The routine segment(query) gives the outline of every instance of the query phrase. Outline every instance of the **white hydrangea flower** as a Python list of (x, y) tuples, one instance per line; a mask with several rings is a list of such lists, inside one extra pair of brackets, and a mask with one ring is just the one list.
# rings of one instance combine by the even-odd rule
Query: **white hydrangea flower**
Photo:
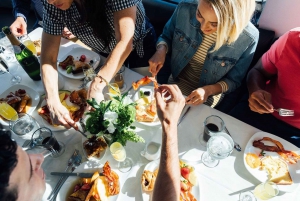
[(125, 96), (127, 97), (124, 97), (123, 102), (124, 107), (125, 106), (134, 102), (132, 100), (129, 96)]
[(116, 129), (113, 123), (111, 121), (107, 129), (109, 133), (112, 133), (110, 134), (114, 133), (115, 129)]
[(108, 120), (109, 122), (108, 128), (107, 129), (109, 133), (114, 133), (115, 129), (116, 129), (113, 123), (115, 123), (118, 117), (118, 114), (116, 112), (110, 111), (106, 111), (104, 115), (104, 120)]

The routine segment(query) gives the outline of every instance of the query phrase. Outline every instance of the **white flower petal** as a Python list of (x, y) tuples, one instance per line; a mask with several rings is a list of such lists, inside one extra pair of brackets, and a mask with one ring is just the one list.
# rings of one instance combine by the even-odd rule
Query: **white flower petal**
[(125, 105), (125, 106), (129, 104), (133, 103), (133, 102), (130, 97), (126, 96), (127, 97), (124, 97), (123, 101), (123, 105)]
[(104, 115), (104, 120), (114, 121), (118, 118), (118, 114), (115, 112), (110, 111), (106, 111)]
[(114, 133), (115, 129), (115, 128), (112, 122), (111, 121), (107, 129), (109, 133), (112, 133), (110, 134)]

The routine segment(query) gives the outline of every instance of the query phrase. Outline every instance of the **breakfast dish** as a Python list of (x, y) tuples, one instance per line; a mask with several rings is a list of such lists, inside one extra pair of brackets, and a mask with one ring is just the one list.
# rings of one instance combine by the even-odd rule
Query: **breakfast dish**
[[(88, 161), (81, 164), (74, 172), (95, 173), (92, 178), (84, 181), (82, 178), (76, 177), (69, 177), (63, 185), (57, 196), (56, 201), (83, 200), (83, 201), (88, 200), (92, 201), (92, 200), (96, 201), (101, 199), (94, 199), (99, 196), (102, 200), (116, 201), (118, 197), (120, 190), (119, 178), (120, 172), (119, 174), (118, 170), (111, 169), (107, 161), (104, 166), (97, 162), (92, 161)], [(103, 171), (104, 176), (96, 175), (98, 174), (94, 172), (102, 173)], [(74, 194), (75, 189), (80, 191)], [(84, 183), (89, 183), (89, 185), (84, 185)], [(112, 185), (108, 185), (109, 182)], [(81, 184), (78, 186), (76, 185)]]
[[(257, 179), (262, 182), (265, 182), (269, 177), (277, 182), (279, 190), (285, 192), (292, 192), (298, 187), (300, 182), (300, 178), (297, 173), (300, 168), (300, 162), (294, 163), (285, 162), (284, 160), (277, 151), (284, 150), (292, 150), (295, 154), (299, 154), (300, 152), (299, 148), (285, 140), (277, 136), (264, 132), (258, 132), (251, 137), (246, 146), (244, 153), (244, 164), (247, 170)], [(247, 162), (247, 153), (249, 156), (249, 153), (256, 154), (254, 155), (260, 156), (261, 164), (254, 168), (250, 167)], [(279, 173), (284, 177), (281, 181), (275, 178)], [(277, 167), (277, 171), (268, 174), (272, 169), (276, 169)], [(256, 145), (259, 143), (261, 145)], [(288, 178), (290, 174), (290, 179)]]
[[(179, 181), (181, 184), (181, 196), (188, 197), (189, 200), (194, 201), (199, 200), (200, 198), (200, 188), (198, 183), (196, 174), (192, 166), (190, 166), (186, 163), (182, 161), (180, 161), (180, 167), (181, 177), (181, 181)], [(146, 165), (141, 179), (141, 188), (143, 201), (151, 201), (152, 199), (153, 188), (151, 186), (151, 190), (150, 191), (149, 187), (145, 190), (144, 191), (145, 181), (143, 178), (144, 174), (149, 174), (149, 172), (153, 174), (150, 178), (155, 177), (156, 180), (156, 178), (160, 160), (159, 159), (151, 162)], [(187, 178), (191, 178), (191, 179), (187, 179)], [(194, 179), (192, 179), (193, 176)]]
[(40, 56), (41, 52), (41, 39), (37, 39), (39, 40), (34, 40), (33, 43), (35, 47), (37, 54), (37, 56)]
[[(97, 67), (100, 61), (100, 56), (96, 53), (85, 48), (79, 47), (75, 48), (74, 48), (69, 52), (63, 56), (58, 59), (58, 66), (57, 68), (59, 73), (66, 77), (73, 79), (80, 79), (84, 78), (84, 76), (82, 68)], [(69, 72), (68, 74), (67, 70), (67, 66), (69, 65), (73, 65), (73, 69), (71, 70), (75, 73)], [(93, 61), (91, 64), (91, 60)]]
[[(32, 114), (39, 102), (40, 98), (39, 93), (34, 90), (24, 85), (17, 84), (17, 85), (12, 86), (3, 92), (0, 96), (0, 100), (12, 103), (13, 109), (14, 107), (17, 112), (25, 112), (29, 114)], [(9, 122), (10, 121), (6, 120), (0, 116), (0, 123), (3, 125), (7, 126)], [(10, 97), (7, 100), (7, 96), (12, 96)]]
[(96, 139), (95, 137), (90, 138), (89, 140), (86, 138), (82, 136), (82, 144), (83, 148), (82, 148), (84, 155), (88, 160), (97, 161), (101, 160), (105, 154), (108, 146), (103, 138)]
[(154, 96), (154, 87), (152, 86), (144, 86), (139, 88), (136, 92), (133, 97), (133, 101), (137, 102), (136, 109), (136, 122), (143, 124), (143, 125), (152, 126), (160, 125), (160, 122), (157, 115), (156, 104)]

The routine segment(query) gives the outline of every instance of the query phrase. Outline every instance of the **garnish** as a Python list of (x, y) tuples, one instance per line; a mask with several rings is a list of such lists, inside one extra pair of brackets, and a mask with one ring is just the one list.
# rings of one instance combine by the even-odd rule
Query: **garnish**
[(264, 156), (265, 154), (264, 150), (262, 150), (259, 155), (260, 156)]

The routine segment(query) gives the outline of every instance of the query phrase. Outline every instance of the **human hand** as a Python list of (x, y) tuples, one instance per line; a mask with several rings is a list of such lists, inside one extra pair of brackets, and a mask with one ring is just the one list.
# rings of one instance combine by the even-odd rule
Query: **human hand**
[(48, 99), (47, 102), (48, 107), (51, 114), (52, 121), (54, 125), (62, 125), (66, 128), (68, 129), (72, 127), (76, 130), (78, 130), (78, 127), (75, 121), (71, 118), (70, 113), (67, 108), (63, 106), (60, 102), (55, 102), (51, 100)]
[(64, 27), (64, 29), (62, 33), (63, 38), (68, 39), (72, 39), (76, 37), (76, 36), (71, 33), (68, 29), (69, 28)]
[[(87, 98), (91, 100), (93, 98), (95, 99), (97, 103), (100, 103), (103, 99), (104, 101), (103, 88), (105, 87), (106, 83), (104, 81), (100, 82), (97, 77), (91, 82), (89, 89), (88, 90), (88, 94)], [(91, 107), (89, 104), (86, 109), (89, 111), (91, 108)]]
[[(185, 100), (180, 90), (177, 85), (162, 85), (157, 89), (155, 91), (155, 95), (157, 107), (157, 113), (159, 118), (162, 123), (166, 123), (168, 124), (175, 123), (177, 124), (179, 118), (182, 110), (185, 105)], [(166, 97), (170, 97), (166, 100), (164, 98)]]
[(257, 112), (261, 114), (268, 113), (273, 113), (274, 111), (273, 105), (271, 103), (273, 102), (271, 101), (272, 97), (271, 94), (269, 92), (262, 90), (256, 90), (258, 91), (254, 91), (250, 96), (248, 100), (249, 102), (249, 106), (252, 111)]
[(13, 35), (14, 34), (16, 36), (21, 36), (25, 34), (27, 34), (27, 25), (23, 17), (17, 17), (15, 21), (14, 21), (12, 25), (11, 23), (10, 29)]
[(203, 104), (207, 99), (209, 95), (206, 91), (204, 86), (203, 88), (199, 88), (193, 91), (192, 91), (190, 95), (186, 97), (185, 102), (186, 100), (186, 104), (191, 105), (195, 105), (193, 106)]
[(149, 72), (152, 73), (152, 76), (155, 77), (161, 68), (162, 68), (165, 61), (166, 54), (165, 51), (161, 50), (157, 50), (154, 55), (150, 58), (148, 62), (149, 62)]

